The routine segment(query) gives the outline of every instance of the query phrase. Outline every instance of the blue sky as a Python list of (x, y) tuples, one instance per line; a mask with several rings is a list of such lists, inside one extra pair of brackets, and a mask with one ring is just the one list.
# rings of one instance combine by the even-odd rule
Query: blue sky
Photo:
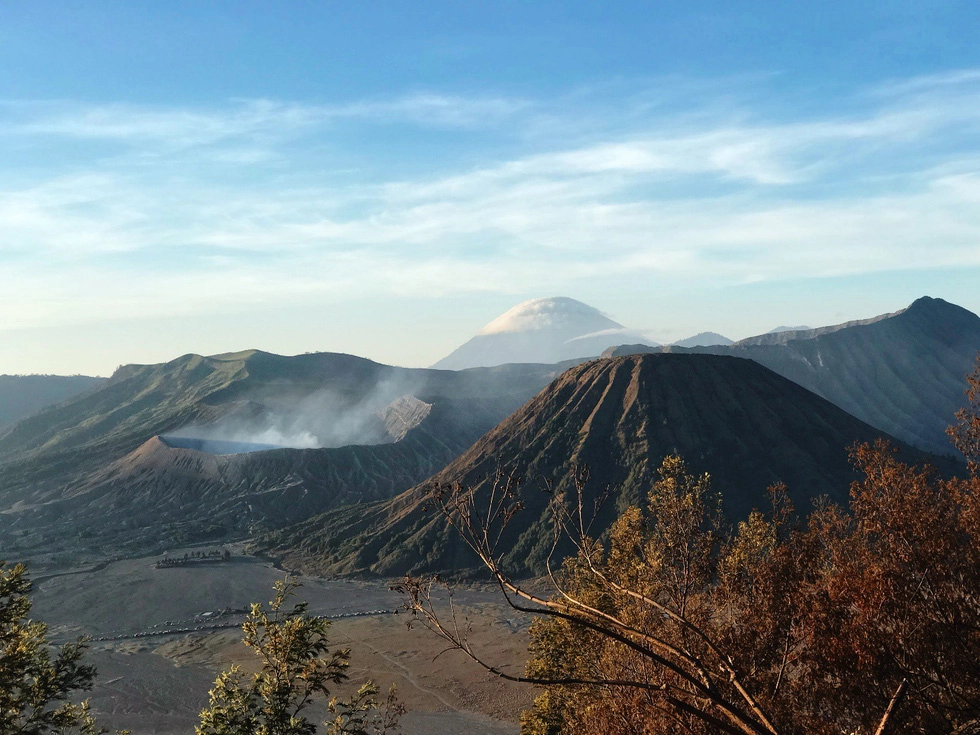
[(427, 365), (439, 359), (504, 310), (529, 297), (560, 295), (575, 297), (664, 342), (709, 329), (737, 339), (782, 324), (827, 324), (895, 310), (928, 293), (980, 312), (980, 5), (975, 2), (811, 3), (585, 3), (41, 2), (0, 4), (0, 372), (109, 373), (116, 365), (256, 347), (286, 354), (315, 350), (347, 351), (394, 364)]

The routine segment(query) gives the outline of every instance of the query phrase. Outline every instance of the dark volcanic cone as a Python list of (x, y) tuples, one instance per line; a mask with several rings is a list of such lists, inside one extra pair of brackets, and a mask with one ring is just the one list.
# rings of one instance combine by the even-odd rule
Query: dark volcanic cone
[[(855, 416), (917, 447), (943, 454), (953, 452), (944, 430), (953, 420), (954, 412), (964, 405), (965, 376), (970, 372), (980, 351), (980, 316), (941, 299), (922, 297), (898, 312), (856, 322), (808, 330), (786, 331), (749, 338), (728, 346), (694, 347), (691, 352), (730, 355), (749, 358), (819, 394)], [(608, 357), (651, 352), (674, 351), (677, 347), (653, 348), (642, 345), (625, 345), (603, 353)]]
[[(339, 509), (270, 538), (272, 547), (289, 563), (309, 570), (390, 575), (422, 570), (439, 571), (473, 567), (475, 563), (443, 518), (422, 509), (431, 483), (459, 480), (483, 493), (499, 469), (522, 476), (525, 508), (509, 529), (507, 562), (514, 574), (540, 573), (551, 541), (551, 526), (546, 514), (547, 495), (539, 489), (546, 480), (559, 490), (570, 488), (576, 465), (590, 469), (589, 496), (613, 489), (603, 522), (607, 523), (619, 509), (638, 501), (654, 482), (664, 456), (676, 453), (684, 457), (693, 471), (710, 473), (730, 518), (744, 518), (753, 507), (768, 508), (767, 487), (778, 480), (786, 483), (798, 509), (808, 511), (811, 499), (825, 494), (838, 501), (845, 501), (853, 475), (846, 447), (882, 436), (880, 432), (805, 389), (750, 360), (715, 355), (661, 354), (632, 356), (591, 362), (567, 371), (435, 477), (389, 501), (355, 509)], [(931, 457), (903, 445), (906, 460), (921, 461)]]

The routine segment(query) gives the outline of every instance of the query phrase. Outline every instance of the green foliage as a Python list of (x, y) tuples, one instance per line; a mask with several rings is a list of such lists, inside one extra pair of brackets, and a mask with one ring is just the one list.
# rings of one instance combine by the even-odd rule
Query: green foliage
[[(209, 707), (201, 712), (196, 735), (311, 735), (317, 732), (317, 726), (304, 713), (318, 697), (328, 698), (331, 686), (347, 681), (350, 649), (330, 650), (327, 636), (329, 621), (321, 617), (308, 615), (306, 602), (287, 607), (285, 603), (299, 585), (288, 578), (275, 584), (275, 597), (266, 611), (261, 604), (253, 604), (243, 628), (243, 641), (260, 659), (259, 671), (249, 674), (236, 665), (219, 675), (211, 692)], [(350, 700), (332, 699), (328, 707), (336, 719), (325, 724), (327, 735), (363, 735), (395, 732), (401, 709), (391, 691), (384, 710), (379, 710), (376, 686), (368, 681)]]
[(398, 702), (396, 685), (391, 686), (383, 704), (379, 699), (379, 692), (374, 682), (366, 682), (348, 701), (335, 698), (329, 703), (329, 711), (335, 717), (325, 723), (327, 735), (380, 735), (397, 732), (399, 728), (398, 721), (406, 709)]
[(0, 560), (0, 735), (33, 735), (52, 732), (62, 733), (77, 732), (89, 735), (104, 732), (98, 728), (87, 702), (75, 703), (69, 699), (73, 692), (89, 689), (95, 676), (94, 668), (80, 663), (86, 646), (83, 639), (62, 646), (52, 658), (45, 623), (28, 620), (32, 604), (30, 598), (31, 584), (22, 565), (8, 566)]

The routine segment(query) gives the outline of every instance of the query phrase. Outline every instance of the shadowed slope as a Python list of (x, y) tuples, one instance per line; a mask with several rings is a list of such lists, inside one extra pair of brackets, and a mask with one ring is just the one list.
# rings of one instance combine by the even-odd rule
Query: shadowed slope
[[(457, 372), (395, 368), (349, 355), (325, 353), (286, 357), (253, 351), (209, 357), (188, 355), (165, 364), (123, 367), (101, 388), (44, 410), (0, 432), (0, 546), (15, 548), (75, 545), (80, 532), (128, 543), (167, 537), (165, 524), (177, 524), (191, 541), (213, 525), (239, 536), (254, 527), (268, 528), (307, 517), (337, 503), (389, 497), (438, 470), (551, 380), (560, 366), (514, 365)], [(201, 434), (187, 433), (184, 440), (231, 440), (233, 444), (278, 443), (207, 434), (210, 429), (229, 425), (259, 427), (273, 419), (288, 422), (293, 414), (305, 414), (330, 434), (324, 450), (283, 449), (219, 458), (162, 444), (144, 446), (149, 439), (193, 426)], [(250, 515), (241, 511), (246, 502), (266, 510)], [(294, 502), (290, 493), (301, 493), (303, 502)]]
[[(750, 358), (827, 399), (857, 417), (905, 441), (932, 452), (951, 453), (945, 431), (956, 409), (962, 406), (965, 375), (970, 372), (980, 348), (980, 316), (945, 301), (926, 297), (917, 300), (905, 310), (867, 320), (803, 331), (780, 332), (742, 340), (730, 346), (694, 347), (689, 351)], [(674, 351), (678, 348), (651, 348), (641, 345), (626, 345), (606, 351), (605, 356)]]
[(91, 377), (78, 375), (72, 376), (38, 375), (0, 375), (0, 427), (8, 425), (47, 407), (64, 401), (105, 382), (104, 378)]
[[(656, 471), (665, 455), (679, 452), (694, 470), (710, 472), (731, 518), (744, 517), (751, 508), (767, 506), (767, 485), (784, 480), (799, 508), (804, 511), (813, 497), (826, 494), (837, 500), (845, 500), (853, 474), (845, 449), (856, 441), (871, 441), (882, 433), (806, 390), (751, 361), (723, 356), (663, 354), (595, 361), (569, 370), (433, 478), (432, 482), (460, 481), (485, 494), (498, 469), (525, 477), (522, 495), (525, 507), (504, 543), (514, 573), (541, 573), (551, 538), (542, 481), (550, 481), (557, 490), (569, 489), (576, 466), (588, 466), (591, 476), (586, 490), (593, 498), (609, 487), (615, 492), (601, 520), (607, 524), (616, 509), (637, 501), (656, 479)], [(391, 574), (421, 570), (450, 570), (475, 564), (443, 519), (423, 510), (429, 482), (390, 500), (367, 508), (341, 509), (269, 537), (269, 546), (289, 564), (316, 571)], [(906, 447), (908, 458), (922, 460), (924, 454)]]
[(187, 542), (241, 537), (298, 522), (337, 506), (385, 499), (414, 485), (444, 466), (481, 435), (482, 424), (457, 420), (457, 411), (443, 405), (430, 407), (424, 418), (395, 442), (370, 446), (311, 449), (280, 448), (233, 454), (213, 454), (182, 446), (191, 443), (153, 437), (131, 453), (103, 468), (72, 482), (51, 498), (35, 498), (0, 516), (0, 531), (8, 538), (17, 538), (21, 552), (69, 550), (82, 546), (89, 551), (145, 550)]

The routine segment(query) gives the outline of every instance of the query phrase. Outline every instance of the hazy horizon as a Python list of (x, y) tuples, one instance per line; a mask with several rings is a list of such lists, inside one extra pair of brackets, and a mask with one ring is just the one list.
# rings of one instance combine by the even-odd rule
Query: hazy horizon
[(68, 6), (42, 1), (0, 7), (0, 373), (109, 374), (119, 364), (162, 362), (187, 353), (215, 354), (255, 348), (282, 354), (333, 350), (411, 368), (435, 363), (515, 304), (534, 297), (571, 296), (662, 343), (710, 330), (738, 340), (786, 324), (828, 325), (895, 311), (928, 294), (980, 313), (980, 53), (974, 40), (980, 6), (960, 1), (801, 7), (754, 1), (725, 10), (704, 2), (659, 8), (640, 3), (447, 6), (397, 2), (382, 7), (234, 2)]

